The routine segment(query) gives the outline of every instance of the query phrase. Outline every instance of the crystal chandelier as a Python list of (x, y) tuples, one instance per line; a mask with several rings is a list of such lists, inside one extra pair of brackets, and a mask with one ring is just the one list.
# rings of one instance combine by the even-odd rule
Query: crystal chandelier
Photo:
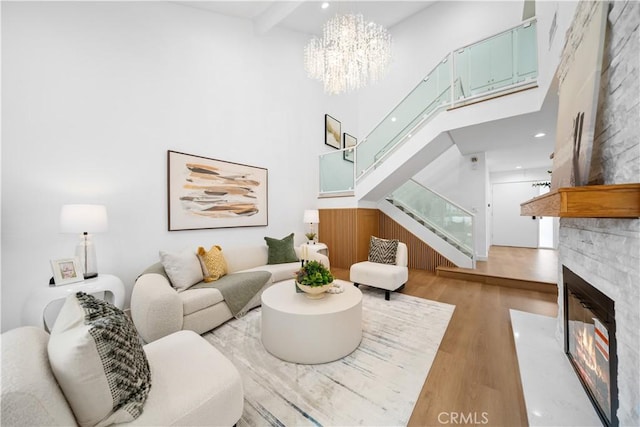
[(365, 86), (369, 81), (375, 82), (385, 74), (391, 57), (391, 37), (386, 28), (372, 22), (366, 22), (361, 14), (334, 15), (324, 26), (322, 38), (313, 37), (305, 48), (305, 68), (310, 78), (321, 80), (327, 93), (334, 94), (355, 90)]

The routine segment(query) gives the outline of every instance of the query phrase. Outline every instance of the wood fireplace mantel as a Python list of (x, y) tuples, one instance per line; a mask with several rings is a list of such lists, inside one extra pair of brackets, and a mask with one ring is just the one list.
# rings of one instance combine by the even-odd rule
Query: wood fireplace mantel
[(640, 218), (640, 183), (632, 184), (602, 185), (560, 188), (525, 202), (521, 204), (521, 216), (542, 216), (588, 218)]

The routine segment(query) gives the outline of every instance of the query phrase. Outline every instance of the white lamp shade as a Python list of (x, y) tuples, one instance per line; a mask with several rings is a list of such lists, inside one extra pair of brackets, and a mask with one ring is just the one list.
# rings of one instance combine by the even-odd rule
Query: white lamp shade
[(303, 223), (314, 224), (318, 224), (319, 222), (319, 211), (317, 210), (305, 210), (304, 213)]
[(70, 205), (63, 205), (60, 215), (60, 231), (64, 233), (92, 233), (105, 232), (108, 228), (107, 213), (105, 205), (75, 204)]

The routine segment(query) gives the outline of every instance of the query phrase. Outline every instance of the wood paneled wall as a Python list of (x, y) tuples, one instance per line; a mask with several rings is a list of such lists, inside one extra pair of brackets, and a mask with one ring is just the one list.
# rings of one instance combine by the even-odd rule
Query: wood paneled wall
[(370, 240), (370, 235), (378, 236), (379, 230), (379, 224), (381, 213), (378, 209), (357, 209), (357, 221), (358, 225), (357, 232), (357, 252), (355, 262), (367, 261), (368, 257)]
[(368, 256), (369, 239), (371, 235), (377, 235), (379, 228), (379, 221), (380, 211), (375, 209), (350, 208), (352, 209), (319, 209), (320, 220), (318, 231), (319, 241), (327, 244), (329, 248), (329, 257), (332, 266), (348, 269), (354, 263), (366, 260)]
[(383, 213), (376, 209), (352, 208), (348, 209), (319, 209), (320, 221), (318, 229), (319, 241), (328, 244), (331, 266), (347, 269), (354, 263), (366, 260), (368, 256), (369, 242), (371, 235), (389, 239), (397, 239), (407, 244), (409, 257), (409, 268), (435, 271), (437, 266), (445, 266), (454, 267), (455, 265)]
[(456, 267), (453, 263), (432, 248), (382, 212), (380, 214), (380, 224), (379, 233), (380, 237), (387, 239), (397, 239), (407, 245), (408, 249), (408, 268), (426, 270), (435, 272), (438, 266)]
[(350, 268), (350, 261), (356, 258), (354, 240), (356, 233), (356, 209), (319, 209), (318, 241), (326, 243), (329, 249), (329, 257), (331, 266), (342, 268)]

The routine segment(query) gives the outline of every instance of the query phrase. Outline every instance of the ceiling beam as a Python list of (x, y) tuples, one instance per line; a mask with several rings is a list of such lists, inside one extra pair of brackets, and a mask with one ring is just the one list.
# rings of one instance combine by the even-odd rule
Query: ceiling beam
[(276, 26), (281, 22), (302, 4), (305, 1), (285, 1), (287, 2), (274, 1), (265, 11), (253, 19), (253, 25), (254, 33), (258, 35), (262, 35), (266, 33)]

